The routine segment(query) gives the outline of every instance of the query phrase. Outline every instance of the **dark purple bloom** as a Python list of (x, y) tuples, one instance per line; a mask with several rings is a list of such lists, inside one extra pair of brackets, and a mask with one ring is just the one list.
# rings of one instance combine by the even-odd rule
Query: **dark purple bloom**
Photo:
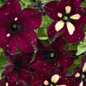
[(40, 70), (40, 68), (42, 68), (46, 69), (47, 72), (46, 64), (48, 67), (48, 69), (52, 68), (56, 66), (58, 66), (58, 64), (64, 65), (63, 66), (68, 68), (69, 67), (73, 64), (74, 60), (74, 57), (71, 51), (64, 49), (65, 45), (65, 41), (61, 38), (59, 38), (57, 39), (49, 45), (47, 44), (45, 44), (40, 41), (38, 41), (37, 45), (38, 49), (37, 53), (35, 57), (32, 61), (31, 63), (31, 67), (36, 70)]
[(59, 2), (55, 1), (50, 2), (45, 5), (45, 9), (47, 13), (51, 19), (55, 20), (54, 22), (49, 25), (48, 30), (48, 35), (51, 40), (54, 40), (58, 37), (64, 33), (64, 37), (67, 42), (71, 43), (75, 43), (79, 41), (83, 40), (84, 36), (83, 28), (80, 26), (84, 23), (83, 19), (84, 20), (83, 14), (84, 10), (83, 8), (79, 7), (81, 2), (81, 0), (61, 0), (59, 4)]
[(37, 40), (37, 36), (35, 32), (33, 31), (36, 29), (40, 26), (42, 17), (42, 12), (40, 12), (34, 9), (30, 8), (26, 8), (23, 10), (21, 10), (21, 8), (20, 3), (16, 0), (7, 0), (5, 4), (0, 8), (0, 47), (7, 50), (11, 53), (15, 53), (17, 49), (18, 45), (20, 48), (20, 50), (27, 52), (31, 52), (34, 51), (34, 45), (36, 45)]
[(66, 68), (62, 66), (57, 67), (59, 68), (55, 67), (57, 68), (50, 70), (47, 71), (47, 75), (43, 74), (45, 75), (40, 75), (40, 73), (36, 72), (33, 73), (32, 76), (33, 74), (32, 85), (35, 86), (73, 86), (71, 85), (76, 86), (77, 86), (75, 82), (73, 80), (65, 78), (66, 76)]
[(75, 68), (72, 74), (73, 75), (68, 76), (68, 78), (71, 78), (75, 80), (78, 85), (76, 86), (86, 86), (86, 56), (84, 56), (83, 58), (82, 56), (80, 68), (78, 67)]
[(31, 60), (32, 53), (27, 53), (21, 52), (14, 54), (10, 55), (12, 54), (10, 54), (6, 51), (4, 52), (6, 57), (6, 58), (9, 62), (10, 64), (6, 66), (5, 70), (3, 71), (2, 76), (3, 76), (7, 77), (8, 81), (12, 82), (16, 82), (17, 81), (22, 83), (25, 84), (25, 83), (30, 84), (31, 82), (31, 74), (29, 70), (29, 66), (28, 66)]

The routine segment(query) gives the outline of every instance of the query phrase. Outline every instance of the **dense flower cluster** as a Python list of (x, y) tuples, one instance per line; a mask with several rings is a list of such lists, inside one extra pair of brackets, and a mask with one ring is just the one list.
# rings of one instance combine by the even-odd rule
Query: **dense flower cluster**
[[(34, 6), (39, 8), (39, 11), (35, 9), (31, 8), (26, 8), (22, 10), (21, 11), (21, 6), (18, 0), (6, 0), (5, 4), (0, 7), (0, 48), (4, 49), (3, 50), (3, 53), (6, 59), (9, 63), (9, 64), (3, 67), (4, 69), (1, 76), (2, 78), (0, 81), (0, 86), (86, 86), (86, 54), (83, 55), (81, 59), (81, 63), (80, 67), (81, 68), (77, 67), (73, 70), (72, 74), (68, 74), (67, 69), (71, 66), (73, 65), (74, 61), (76, 58), (75, 53), (74, 53), (66, 48), (66, 44), (68, 43), (72, 44), (76, 44), (84, 39), (85, 35), (83, 28), (85, 26), (86, 22), (86, 9), (81, 7), (80, 8), (81, 0), (61, 0), (60, 2), (56, 1), (51, 1), (44, 4), (40, 1), (38, 1), (38, 4), (33, 4)], [(37, 34), (34, 30), (38, 29), (40, 27), (42, 20), (42, 16), (44, 10), (48, 16), (53, 20), (54, 20), (49, 26), (47, 29), (47, 34), (49, 38), (51, 41), (51, 43), (45, 43), (42, 41), (38, 39)]]

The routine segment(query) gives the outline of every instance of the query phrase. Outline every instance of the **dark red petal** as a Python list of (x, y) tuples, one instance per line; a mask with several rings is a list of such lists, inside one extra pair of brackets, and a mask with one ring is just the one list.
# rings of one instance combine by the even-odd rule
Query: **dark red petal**
[(21, 6), (19, 2), (17, 1), (19, 0), (7, 0), (7, 3), (6, 3), (8, 7), (6, 8), (8, 8), (10, 13), (12, 17), (15, 17), (19, 12), (20, 14), (21, 8)]
[(86, 23), (86, 8), (79, 7), (76, 12), (80, 14), (81, 16), (81, 18), (79, 20), (81, 24), (85, 25)]
[(75, 26), (75, 33), (74, 31), (73, 35), (69, 35), (68, 31), (66, 29), (65, 31), (64, 38), (65, 38), (67, 42), (72, 43), (76, 43), (83, 40), (85, 35), (84, 34), (83, 28), (77, 26), (76, 28)]
[(48, 72), (54, 68), (58, 67), (58, 64), (54, 62), (47, 61), (43, 62), (41, 60), (41, 62), (33, 64), (31, 67), (39, 73), (39, 75), (44, 77), (45, 75), (45, 77), (49, 75), (47, 74), (51, 74), (52, 73)]
[(11, 53), (15, 53), (17, 50), (17, 45), (14, 39), (15, 38), (11, 36), (9, 39), (5, 48), (7, 50)]
[(0, 12), (0, 16), (2, 16), (7, 17), (11, 19), (13, 17), (15, 17), (19, 12), (20, 14), (21, 9), (21, 6), (19, 2), (17, 1), (19, 0), (7, 0), (7, 2), (1, 7)]
[(67, 58), (69, 57), (60, 57), (56, 60), (60, 63), (59, 64), (63, 65), (63, 66), (68, 68), (69, 67), (73, 64), (74, 60), (74, 58), (69, 58), (71, 57)]
[(26, 70), (20, 69), (17, 74), (18, 75), (18, 79), (17, 79), (20, 83), (22, 81), (26, 83), (31, 84), (31, 79), (32, 81), (31, 74), (30, 72)]
[[(3, 27), (7, 28), (3, 30), (9, 31), (8, 28), (8, 26), (10, 22), (10, 19), (9, 21), (7, 17), (2, 18), (4, 17), (0, 17), (0, 28), (5, 28)], [(1, 30), (1, 32), (2, 32), (2, 31)]]
[(59, 38), (57, 42), (56, 48), (60, 50), (64, 48), (66, 44), (65, 41), (61, 38)]
[(58, 52), (59, 56), (72, 57), (73, 57), (73, 53), (69, 50), (62, 49), (64, 50), (59, 50)]
[(10, 64), (13, 64), (13, 62), (15, 58), (15, 55), (17, 54), (11, 54), (6, 50), (4, 50), (4, 54), (7, 60), (7, 62), (8, 60)]
[(9, 73), (10, 71), (11, 73), (14, 67), (14, 66), (15, 65), (11, 64), (7, 66), (3, 72), (2, 75), (3, 76)]
[(15, 39), (20, 48), (21, 51), (29, 52), (33, 52), (34, 51), (33, 46), (22, 34), (15, 34)]
[(2, 27), (0, 29), (1, 30), (0, 33), (0, 47), (5, 48), (5, 46), (9, 38), (7, 35), (9, 33), (7, 29), (8, 28)]
[(42, 12), (40, 12), (34, 9), (30, 8), (27, 8), (23, 10), (22, 13), (23, 17), (22, 20), (21, 20), (23, 25), (27, 27), (26, 29), (31, 29), (32, 30), (36, 29), (41, 25), (42, 17)]
[(61, 6), (62, 4), (62, 7), (67, 5), (71, 5), (73, 7), (79, 7), (81, 3), (81, 0), (61, 0), (60, 3)]
[(80, 6), (81, 2), (81, 0), (70, 0), (70, 2), (71, 6), (78, 7)]
[(6, 75), (6, 76), (10, 82), (15, 82), (17, 80), (17, 76), (16, 72), (13, 71), (7, 74)]
[(64, 82), (63, 83), (68, 86), (78, 86), (78, 85), (73, 79), (65, 78)]
[(48, 47), (48, 44), (42, 42), (41, 40), (37, 39), (37, 46), (38, 50), (42, 50)]
[(54, 41), (57, 37), (61, 36), (64, 32), (64, 29), (63, 29), (58, 32), (56, 32), (55, 27), (56, 22), (54, 22), (50, 24), (48, 28), (48, 37), (52, 40)]
[(32, 73), (32, 78), (33, 76), (32, 81), (32, 85), (35, 86), (41, 86), (42, 82), (42, 77), (39, 77), (37, 73), (35, 72), (36, 73)]
[(65, 42), (60, 36), (59, 38), (58, 38), (53, 42), (52, 43), (52, 44), (48, 45), (52, 48), (57, 50), (55, 51), (62, 50), (64, 48), (66, 43)]
[(50, 18), (54, 20), (58, 20), (59, 19), (57, 15), (57, 14), (59, 10), (59, 2), (55, 1), (50, 1), (52, 2), (47, 3), (45, 6), (46, 13), (48, 14)]
[(16, 86), (16, 83), (9, 82), (7, 79), (8, 78), (4, 78), (0, 80), (0, 86), (6, 86), (6, 83), (10, 84), (8, 85), (11, 86)]
[(21, 34), (30, 42), (32, 43), (30, 44), (36, 45), (37, 41), (37, 35), (34, 31), (28, 30), (30, 31), (22, 31)]

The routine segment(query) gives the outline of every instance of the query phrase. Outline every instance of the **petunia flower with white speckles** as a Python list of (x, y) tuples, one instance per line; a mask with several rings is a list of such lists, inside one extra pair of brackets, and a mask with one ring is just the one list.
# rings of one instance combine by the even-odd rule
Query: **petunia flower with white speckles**
[(48, 35), (51, 40), (55, 40), (55, 39), (63, 34), (64, 34), (64, 38), (65, 38), (67, 42), (71, 43), (75, 43), (79, 41), (83, 40), (84, 36), (83, 28), (81, 27), (84, 21), (82, 20), (84, 19), (83, 15), (84, 9), (80, 7), (79, 8), (81, 1), (82, 0), (61, 0), (60, 2), (54, 1), (47, 3), (45, 6), (46, 13), (50, 16), (51, 19), (55, 20), (54, 22), (49, 25), (48, 30)]
[(16, 52), (18, 45), (21, 51), (29, 52), (33, 52), (34, 50), (34, 46), (36, 45), (37, 41), (37, 34), (33, 31), (36, 29), (40, 26), (42, 17), (42, 12), (36, 10), (31, 8), (26, 8), (23, 10), (21, 10), (21, 6), (19, 2), (17, 1), (19, 0), (7, 0), (5, 4), (0, 8), (0, 47), (7, 50), (11, 53), (15, 53)]
[(75, 80), (77, 84), (77, 86), (86, 86), (86, 54), (85, 56), (81, 58), (81, 63), (80, 68), (78, 67), (75, 68), (71, 76), (68, 77), (71, 78)]

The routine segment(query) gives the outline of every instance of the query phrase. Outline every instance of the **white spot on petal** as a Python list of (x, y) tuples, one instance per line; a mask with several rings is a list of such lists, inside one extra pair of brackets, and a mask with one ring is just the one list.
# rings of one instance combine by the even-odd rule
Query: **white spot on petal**
[(49, 83), (46, 79), (44, 82), (44, 86), (45, 84), (46, 86), (50, 84)]
[(5, 36), (10, 37), (11, 34), (9, 33)]
[(83, 86), (83, 81), (81, 81), (79, 85), (79, 86)]
[(5, 13), (6, 16), (8, 13)]
[(58, 74), (56, 74), (51, 77), (51, 82), (56, 83), (57, 83), (60, 77)]
[(9, 45), (6, 46), (9, 47)]
[(58, 17), (62, 18), (63, 14), (61, 13), (56, 14), (58, 15)]
[(17, 21), (18, 19), (16, 16), (14, 20)]
[(6, 82), (6, 86), (10, 85), (8, 84), (10, 83)]
[(79, 15), (81, 14), (75, 14), (71, 16), (70, 17), (70, 18), (75, 20), (79, 20), (81, 16)]
[(59, 21), (55, 24), (55, 29), (56, 31), (60, 31), (64, 26), (65, 23), (61, 20)]
[(71, 11), (71, 6), (66, 6), (65, 8), (66, 14), (69, 14)]
[(86, 63), (84, 63), (84, 65), (82, 69), (83, 72), (86, 72)]
[(74, 33), (75, 29), (74, 25), (70, 22), (68, 22), (66, 23), (69, 34), (72, 35)]
[(10, 2), (8, 2), (8, 5), (10, 5)]
[(75, 77), (79, 77), (80, 75), (80, 73), (76, 73)]

